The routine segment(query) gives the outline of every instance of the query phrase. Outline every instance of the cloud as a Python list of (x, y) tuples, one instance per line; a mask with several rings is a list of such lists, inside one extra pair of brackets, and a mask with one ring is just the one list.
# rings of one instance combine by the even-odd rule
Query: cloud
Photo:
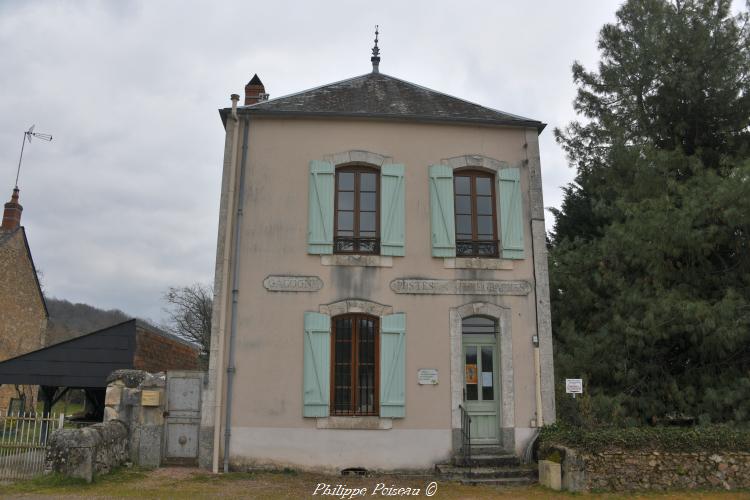
[(517, 2), (353, 1), (303, 2), (284, 0), (272, 3), (175, 1), (89, 2), (9, 2), (0, 4), (0, 85), (0, 199), (10, 195), (23, 131), (34, 122), (38, 131), (54, 134), (53, 143), (33, 142), (26, 150), (20, 184), (23, 218), (37, 265), (44, 271), (48, 294), (158, 320), (161, 316), (161, 293), (169, 286), (213, 279), (224, 136), (216, 108), (227, 106), (229, 93), (240, 93), (250, 76), (257, 71), (274, 97), (369, 72), (373, 24), (381, 24), (382, 72), (491, 107), (549, 122), (541, 140), (546, 205), (560, 205), (560, 188), (573, 176), (550, 131), (574, 118), (571, 104), (574, 94), (569, 68), (575, 58), (590, 66), (596, 62), (595, 40), (601, 24), (612, 21), (619, 1), (602, 0)]

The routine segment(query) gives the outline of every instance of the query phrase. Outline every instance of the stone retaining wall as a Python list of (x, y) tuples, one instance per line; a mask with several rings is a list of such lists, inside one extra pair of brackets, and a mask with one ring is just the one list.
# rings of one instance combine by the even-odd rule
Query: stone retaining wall
[(562, 488), (572, 491), (606, 490), (617, 491), (691, 489), (727, 489), (750, 488), (750, 452), (724, 452), (714, 453), (706, 452), (684, 453), (676, 452), (613, 450), (597, 453), (581, 453), (566, 447), (554, 447), (560, 450), (563, 457), (562, 464)]
[(113, 420), (108, 422), (77, 429), (61, 429), (54, 432), (49, 439), (46, 458), (46, 470), (63, 474), (67, 476), (81, 478), (91, 483), (95, 476), (108, 473), (111, 469), (125, 463), (129, 459), (128, 444), (128, 430), (124, 422)]

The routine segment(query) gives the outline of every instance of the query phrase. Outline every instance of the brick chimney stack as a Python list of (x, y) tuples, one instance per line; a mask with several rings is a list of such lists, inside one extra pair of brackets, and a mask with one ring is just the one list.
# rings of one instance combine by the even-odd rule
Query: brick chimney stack
[(262, 82), (256, 73), (246, 86), (245, 89), (245, 98), (244, 105), (251, 105), (268, 99), (268, 95)]
[(18, 187), (15, 187), (11, 196), (11, 200), (4, 205), (4, 210), (2, 222), (0, 229), (10, 231), (20, 227), (21, 215), (23, 208), (18, 202), (19, 198), (19, 191)]

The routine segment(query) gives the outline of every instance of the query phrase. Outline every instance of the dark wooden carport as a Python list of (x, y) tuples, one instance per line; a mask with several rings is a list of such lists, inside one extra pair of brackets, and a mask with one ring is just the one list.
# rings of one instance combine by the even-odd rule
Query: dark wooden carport
[(134, 319), (7, 360), (0, 363), (0, 384), (14, 384), (39, 385), (44, 397), (44, 414), (49, 413), (53, 405), (70, 389), (84, 389), (87, 398), (94, 406), (97, 419), (102, 418), (108, 375), (117, 369), (138, 369), (154, 372), (175, 369), (195, 370), (198, 366), (198, 350), (194, 345), (155, 328), (139, 320)]

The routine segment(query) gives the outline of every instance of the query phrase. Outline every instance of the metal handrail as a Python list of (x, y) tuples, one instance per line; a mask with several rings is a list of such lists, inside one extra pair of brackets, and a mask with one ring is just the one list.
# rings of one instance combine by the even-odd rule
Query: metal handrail
[(467, 410), (461, 405), (459, 405), (461, 416), (461, 426), (462, 450), (463, 464), (468, 467), (468, 476), (471, 477), (471, 435), (470, 437), (471, 418)]
[(362, 237), (348, 237), (336, 236), (334, 239), (334, 253), (365, 253), (380, 254), (380, 238)]
[(499, 257), (499, 240), (462, 240), (458, 239), (456, 242), (456, 256), (479, 257)]

